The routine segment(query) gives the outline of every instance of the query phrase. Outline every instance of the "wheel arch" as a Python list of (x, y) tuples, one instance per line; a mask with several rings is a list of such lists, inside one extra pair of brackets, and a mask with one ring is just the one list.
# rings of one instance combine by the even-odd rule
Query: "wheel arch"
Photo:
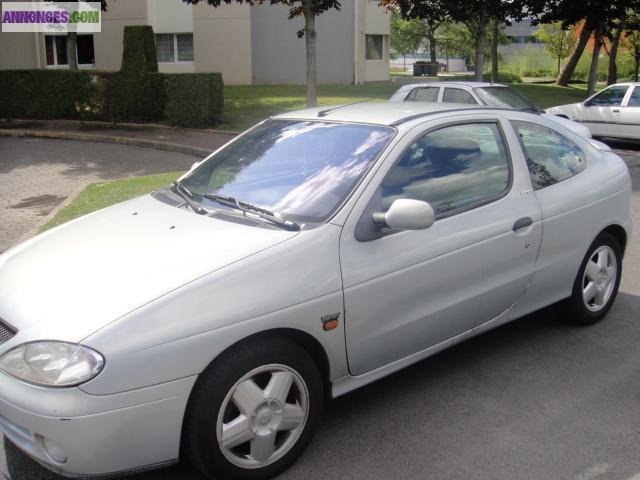
[(625, 251), (627, 243), (627, 233), (625, 229), (621, 226), (617, 224), (611, 224), (602, 230), (598, 235), (604, 233), (608, 233), (612, 235), (617, 241), (621, 249), (622, 255), (624, 256)]

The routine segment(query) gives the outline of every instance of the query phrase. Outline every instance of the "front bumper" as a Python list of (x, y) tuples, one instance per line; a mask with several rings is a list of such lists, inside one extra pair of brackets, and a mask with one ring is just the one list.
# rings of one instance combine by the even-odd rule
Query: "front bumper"
[(188, 398), (196, 378), (192, 377), (118, 394), (97, 396), (87, 394), (79, 388), (52, 389), (33, 386), (16, 380), (0, 372), (0, 431), (19, 448), (48, 468), (66, 476), (103, 476), (162, 465), (178, 459), (182, 422)]

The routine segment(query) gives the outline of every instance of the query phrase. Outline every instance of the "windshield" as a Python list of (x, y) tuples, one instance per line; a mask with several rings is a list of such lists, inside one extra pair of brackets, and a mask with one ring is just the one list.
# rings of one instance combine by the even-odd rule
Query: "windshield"
[(535, 111), (539, 111), (539, 108), (531, 101), (527, 97), (508, 87), (502, 87), (495, 86), (491, 87), (480, 87), (473, 89), (476, 93), (483, 101), (487, 106), (520, 110)]
[(228, 196), (269, 210), (291, 220), (312, 223), (324, 221), (336, 210), (394, 135), (395, 129), (379, 126), (293, 120), (270, 120), (256, 127), (240, 138), (210, 157), (183, 180), (182, 184), (204, 204), (213, 207), (220, 207), (216, 202), (202, 196), (206, 194)]

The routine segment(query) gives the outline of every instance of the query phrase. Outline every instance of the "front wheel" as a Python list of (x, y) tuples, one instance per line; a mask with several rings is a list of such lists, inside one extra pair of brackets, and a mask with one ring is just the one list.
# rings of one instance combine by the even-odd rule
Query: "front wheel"
[(610, 308), (617, 294), (621, 277), (622, 267), (622, 256), (621, 249), (615, 237), (607, 233), (602, 233), (595, 239), (583, 261), (573, 286), (572, 296), (565, 301), (565, 306), (571, 322), (583, 325), (591, 325), (602, 319)]
[(277, 337), (257, 342), (246, 343), (233, 348), (212, 364), (202, 375), (192, 393), (185, 420), (184, 451), (196, 466), (210, 478), (266, 479), (286, 469), (302, 452), (310, 440), (322, 410), (323, 386), (317, 366), (309, 354), (297, 344)]

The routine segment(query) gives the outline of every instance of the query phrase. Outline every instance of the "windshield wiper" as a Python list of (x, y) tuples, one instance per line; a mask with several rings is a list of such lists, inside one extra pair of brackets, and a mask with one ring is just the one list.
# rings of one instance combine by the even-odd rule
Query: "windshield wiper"
[(199, 206), (195, 205), (189, 197), (193, 198), (193, 194), (179, 181), (175, 181), (171, 183), (170, 188), (177, 194), (185, 201), (185, 205), (187, 205), (192, 209), (194, 213), (202, 215), (208, 213), (205, 209)]
[(300, 231), (300, 225), (292, 221), (283, 219), (275, 213), (269, 210), (265, 209), (244, 201), (239, 200), (234, 197), (221, 195), (209, 194), (203, 194), (203, 198), (218, 202), (218, 203), (236, 208), (246, 213), (251, 213), (278, 225), (284, 229), (294, 231)]

